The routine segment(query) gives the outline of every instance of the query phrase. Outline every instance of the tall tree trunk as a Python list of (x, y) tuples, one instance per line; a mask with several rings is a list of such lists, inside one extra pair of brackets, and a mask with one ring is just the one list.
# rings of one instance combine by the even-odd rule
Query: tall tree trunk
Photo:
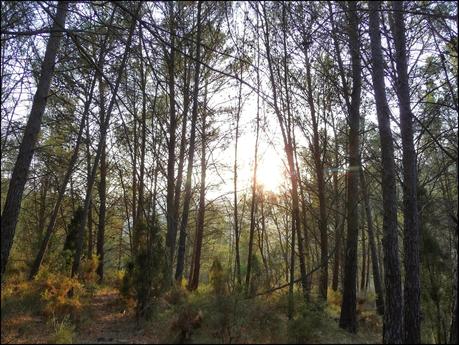
[[(99, 209), (99, 216), (97, 238), (97, 245), (96, 252), (99, 260), (97, 269), (97, 273), (99, 277), (99, 282), (102, 282), (104, 277), (104, 249), (105, 233), (106, 211), (106, 177), (107, 173), (106, 152), (106, 137), (100, 137), (101, 142), (100, 145), (102, 145), (101, 150), (100, 162), (99, 201), (100, 202)], [(105, 87), (102, 75), (98, 74), (99, 84), (99, 98), (100, 126), (104, 126), (105, 116)], [(102, 71), (103, 67), (103, 57), (99, 66)], [(100, 132), (102, 133), (104, 129), (100, 128)]]
[(421, 339), (420, 322), (420, 268), (419, 247), (420, 235), (417, 202), (417, 180), (416, 153), (413, 140), (413, 117), (410, 106), (410, 91), (409, 87), (405, 31), (405, 26), (403, 14), (403, 1), (392, 1), (393, 23), (392, 31), (394, 39), (396, 53), (395, 58), (397, 73), (396, 86), (400, 111), (400, 126), (402, 142), (403, 160), (403, 192), (404, 234), (404, 263), (405, 271), (404, 294), (404, 343), (420, 343)]
[[(206, 147), (207, 143), (206, 138), (206, 109), (204, 109), (202, 115), (201, 145), (201, 179), (200, 190), (199, 207), (197, 217), (197, 221), (194, 252), (193, 255), (193, 264), (191, 268), (191, 274), (189, 288), (191, 290), (195, 290), (198, 288), (199, 282), (200, 267), (201, 253), (203, 237), (205, 214), (205, 195), (206, 173), (207, 166), (206, 163)], [(205, 92), (204, 108), (207, 106), (207, 85), (206, 83)]]
[(312, 87), (310, 63), (308, 53), (308, 49), (306, 46), (304, 50), (305, 56), (306, 75), (307, 85), (307, 94), (309, 109), (311, 115), (313, 131), (313, 153), (315, 169), (317, 179), (319, 202), (319, 229), (320, 237), (321, 263), (319, 287), (319, 294), (321, 298), (325, 300), (327, 299), (328, 280), (328, 244), (327, 221), (325, 194), (325, 184), (323, 168), (323, 163), (321, 157), (319, 138), (318, 120), (316, 114)]
[(1, 219), (1, 280), (5, 272), (10, 252), (13, 242), (23, 194), (31, 163), (41, 126), (42, 119), (46, 106), (49, 91), (55, 67), (56, 56), (59, 49), (62, 33), (62, 28), (64, 28), (69, 3), (66, 1), (59, 1), (58, 4), (51, 35), (48, 41), (37, 87), (34, 97), (31, 110), (20, 146), (18, 155), (12, 173)]
[(365, 210), (363, 205), (361, 205), (360, 210), (361, 210), (360, 221), (361, 228), (362, 254), (362, 267), (361, 272), (360, 287), (360, 291), (363, 292), (365, 288), (365, 279), (367, 267), (366, 266), (367, 257), (366, 256), (367, 253), (366, 248), (365, 228), (365, 224), (364, 215)]
[(180, 282), (182, 278), (184, 267), (186, 243), (187, 229), (189, 210), (191, 198), (191, 182), (194, 157), (195, 146), (196, 126), (198, 111), (199, 82), (201, 59), (200, 49), (201, 39), (201, 11), (202, 3), (200, 0), (198, 3), (197, 30), (196, 49), (196, 65), (194, 79), (193, 102), (190, 140), (189, 153), (185, 189), (185, 193), (182, 217), (180, 227), (179, 245), (178, 249), (177, 264), (175, 277), (176, 281)]
[(303, 294), (306, 299), (307, 293), (307, 280), (304, 257), (304, 250), (302, 238), (299, 228), (300, 219), (298, 189), (298, 181), (295, 167), (293, 151), (293, 144), (291, 134), (291, 118), (289, 101), (288, 82), (288, 74), (286, 57), (287, 53), (286, 48), (286, 14), (285, 5), (284, 3), (282, 12), (283, 24), (283, 45), (284, 57), (283, 61), (284, 69), (284, 81), (286, 90), (287, 118), (287, 123), (285, 123), (285, 118), (280, 110), (277, 97), (277, 89), (274, 77), (273, 61), (271, 56), (268, 24), (267, 21), (266, 5), (263, 3), (263, 9), (265, 21), (264, 29), (265, 41), (270, 80), (273, 93), (273, 103), (275, 112), (280, 126), (286, 154), (291, 185), (292, 207), (292, 232), (290, 273), (289, 296), (289, 306), (288, 310), (289, 318), (293, 318), (293, 290), (294, 278), (295, 238), (298, 234), (298, 248), (300, 263), (301, 279)]
[(334, 194), (336, 198), (336, 206), (337, 211), (335, 212), (334, 221), (335, 235), (334, 254), (334, 258), (332, 274), (332, 290), (336, 292), (338, 289), (341, 247), (342, 229), (344, 225), (343, 216), (340, 212), (343, 212), (341, 207), (342, 203), (338, 197), (339, 193), (338, 176), (338, 168), (340, 164), (338, 156), (339, 154), (339, 148), (337, 138), (337, 134), (335, 122), (332, 116), (332, 126), (335, 140), (334, 141), (335, 153), (334, 162), (335, 170), (332, 177), (333, 181), (333, 188)]
[[(453, 303), (451, 321), (449, 339), (449, 344), (458, 344), (458, 332), (459, 326), (458, 311), (459, 313), (458, 306), (458, 291), (459, 275), (459, 271), (457, 267), (457, 261), (456, 262), (456, 266), (455, 271), (456, 273), (454, 278), (453, 293)], [(457, 243), (457, 237), (459, 233), (459, 223), (457, 222), (459, 217), (459, 211), (456, 220), (456, 245)], [(455, 259), (457, 260), (457, 254)], [(457, 244), (456, 247), (457, 249)]]
[(348, 122), (350, 127), (349, 132), (349, 165), (347, 189), (347, 215), (348, 213), (346, 248), (344, 271), (343, 299), (340, 318), (340, 327), (345, 329), (350, 332), (355, 333), (357, 329), (356, 298), (357, 262), (358, 232), (359, 222), (358, 205), (359, 201), (358, 192), (358, 184), (359, 178), (358, 171), (360, 162), (359, 143), (360, 107), (361, 81), (361, 70), (359, 46), (359, 40), (357, 4), (355, 1), (351, 1), (348, 6), (349, 14), (349, 43), (352, 65), (352, 79), (353, 83), (352, 90)]
[(393, 141), (390, 125), (390, 110), (386, 98), (384, 78), (384, 63), (382, 54), (379, 16), (380, 6), (380, 1), (369, 1), (369, 26), (371, 50), (373, 65), (372, 77), (375, 96), (379, 130), (382, 160), (382, 171), (383, 217), (383, 237), (385, 288), (385, 300), (383, 342), (387, 344), (402, 344), (402, 323), (403, 318), (401, 280), (398, 251), (397, 213), (396, 198), (396, 178)]
[[(238, 105), (236, 113), (236, 119), (234, 157), (233, 177), (234, 199), (233, 198), (234, 206), (234, 212), (233, 217), (235, 238), (236, 276), (238, 285), (242, 284), (241, 283), (240, 254), (239, 242), (240, 238), (238, 219), (238, 202), (237, 185), (238, 169), (237, 164), (238, 160), (238, 149), (239, 127), (240, 114), (241, 110), (242, 96), (242, 79), (239, 83), (238, 101)], [(242, 68), (241, 66), (241, 73), (240, 78), (242, 78)]]
[(375, 238), (373, 226), (373, 221), (371, 213), (371, 208), (369, 195), (367, 185), (364, 176), (363, 170), (361, 167), (360, 172), (360, 179), (361, 189), (363, 196), (365, 208), (367, 227), (369, 242), (372, 266), (374, 284), (375, 288), (376, 298), (376, 302), (377, 310), (378, 314), (383, 315), (384, 313), (384, 300), (383, 291), (380, 272)]
[(174, 209), (175, 205), (174, 200), (174, 194), (175, 190), (174, 185), (175, 156), (176, 136), (176, 132), (177, 122), (175, 108), (175, 38), (174, 1), (169, 2), (170, 10), (170, 52), (167, 63), (168, 71), (169, 101), (169, 136), (168, 145), (167, 182), (167, 227), (166, 244), (167, 250), (166, 254), (168, 275), (166, 278), (166, 283), (170, 285), (172, 284), (173, 261), (175, 250), (175, 242), (177, 231), (177, 220), (174, 216), (176, 213)]
[(91, 200), (91, 193), (95, 180), (97, 174), (97, 170), (102, 152), (103, 144), (105, 140), (109, 126), (110, 119), (117, 95), (122, 76), (130, 50), (132, 38), (136, 22), (137, 16), (142, 5), (139, 3), (136, 10), (129, 32), (122, 60), (118, 71), (118, 75), (115, 84), (110, 102), (105, 115), (104, 122), (102, 127), (101, 136), (92, 168), (91, 176), (87, 183), (86, 192), (81, 223), (78, 226), (78, 230), (76, 248), (72, 267), (71, 276), (73, 277), (78, 273), (81, 259), (84, 233), (84, 230), (86, 226), (90, 200)]
[(189, 94), (190, 86), (190, 78), (191, 72), (188, 68), (185, 69), (184, 84), (184, 108), (182, 118), (181, 138), (179, 155), (178, 164), (177, 176), (175, 184), (174, 199), (174, 215), (173, 219), (175, 219), (173, 232), (172, 233), (172, 239), (171, 241), (175, 247), (180, 211), (180, 207), (181, 191), (183, 180), (183, 171), (185, 159), (185, 154), (187, 138), (186, 136), (187, 130), (187, 123), (190, 100)]
[[(260, 53), (259, 36), (257, 33), (257, 67), (256, 71), (257, 81), (257, 102), (256, 125), (256, 134), (255, 143), (254, 158), (254, 162), (251, 191), (252, 195), (250, 213), (250, 223), (249, 236), (248, 251), (247, 266), (245, 284), (245, 291), (247, 295), (251, 290), (250, 289), (251, 262), (253, 247), (253, 241), (255, 225), (255, 216), (256, 198), (257, 178), (258, 156), (259, 131), (260, 127), (260, 75), (259, 71), (260, 59)], [(259, 13), (257, 12), (256, 18), (257, 27), (258, 29), (259, 21)]]
[[(292, 206), (292, 230), (296, 232), (300, 269), (301, 280), (303, 296), (307, 299), (308, 293), (308, 284), (307, 280), (304, 247), (300, 224), (300, 211), (299, 206), (298, 183), (299, 179), (296, 170), (294, 155), (294, 149), (296, 152), (296, 144), (294, 138), (294, 125), (292, 122), (293, 116), (292, 118), (290, 103), (290, 94), (288, 77), (289, 73), (287, 61), (287, 16), (287, 8), (288, 4), (282, 3), (282, 16), (283, 38), (283, 51), (284, 83), (286, 100), (287, 120), (286, 132), (287, 137), (284, 136), (284, 144), (288, 163), (289, 173), (291, 180)], [(292, 240), (292, 256), (294, 253), (294, 248), (293, 243), (296, 242)]]
[[(88, 229), (88, 258), (91, 259), (93, 254), (94, 242), (92, 226), (93, 221), (92, 220), (92, 197), (89, 204), (88, 215), (88, 225), (87, 223)], [(91, 171), (91, 163), (90, 144), (90, 140), (89, 121), (86, 121), (86, 150), (87, 172), (87, 179), (91, 178), (90, 177)]]
[[(140, 55), (140, 72), (142, 99), (142, 113), (140, 127), (141, 132), (140, 139), (141, 137), (140, 148), (140, 169), (138, 185), (138, 196), (136, 220), (136, 224), (142, 224), (145, 219), (146, 210), (145, 209), (145, 200), (144, 196), (145, 192), (145, 161), (146, 139), (146, 118), (147, 114), (146, 105), (146, 78), (143, 61), (142, 45), (139, 43)], [(140, 240), (143, 241), (146, 235), (144, 227), (142, 226), (137, 229), (137, 235)], [(139, 40), (143, 41), (143, 35), (141, 25), (139, 25)]]

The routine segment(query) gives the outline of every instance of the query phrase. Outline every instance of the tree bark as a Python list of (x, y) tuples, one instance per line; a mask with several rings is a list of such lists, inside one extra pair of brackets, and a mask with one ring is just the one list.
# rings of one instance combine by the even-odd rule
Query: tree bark
[(360, 287), (360, 291), (363, 292), (365, 288), (365, 279), (367, 267), (366, 263), (367, 259), (366, 255), (366, 251), (367, 245), (366, 247), (365, 228), (365, 222), (364, 218), (365, 218), (364, 214), (365, 210), (363, 204), (360, 208), (361, 212), (360, 219), (361, 232), (362, 250), (362, 265), (361, 272)]
[(407, 54), (406, 49), (405, 26), (403, 14), (403, 1), (392, 1), (393, 15), (393, 25), (392, 30), (395, 46), (395, 59), (397, 74), (396, 89), (399, 103), (400, 115), (400, 124), (403, 158), (403, 197), (404, 229), (404, 263), (405, 273), (404, 296), (404, 343), (421, 343), (420, 316), (420, 267), (419, 248), (420, 234), (417, 201), (417, 180), (416, 153), (413, 140), (413, 117), (410, 105), (410, 93), (408, 77)]
[(384, 65), (381, 46), (380, 23), (379, 13), (380, 7), (380, 1), (369, 1), (369, 26), (371, 50), (373, 65), (372, 77), (375, 96), (379, 130), (382, 160), (382, 168), (383, 219), (383, 239), (385, 286), (385, 303), (383, 342), (387, 344), (402, 344), (402, 322), (403, 318), (401, 281), (398, 251), (397, 216), (396, 195), (396, 178), (393, 141), (390, 125), (390, 112), (385, 92), (384, 73)]
[[(203, 238), (205, 214), (205, 195), (206, 173), (207, 166), (206, 161), (206, 109), (204, 109), (202, 115), (201, 152), (201, 181), (200, 190), (199, 207), (197, 217), (197, 221), (194, 252), (193, 255), (193, 264), (191, 268), (192, 273), (190, 279), (189, 290), (195, 290), (198, 288), (199, 282), (200, 267), (201, 253)], [(204, 106), (207, 107), (207, 83), (206, 85)]]
[(358, 205), (359, 201), (358, 194), (358, 183), (359, 179), (358, 172), (360, 162), (359, 141), (360, 107), (361, 81), (361, 68), (359, 46), (359, 37), (358, 26), (359, 22), (356, 2), (352, 1), (348, 5), (349, 13), (349, 43), (352, 65), (352, 79), (353, 83), (352, 90), (348, 122), (350, 127), (349, 132), (349, 165), (347, 189), (347, 212), (348, 216), (347, 229), (346, 252), (344, 270), (343, 298), (339, 326), (355, 334), (357, 330), (356, 299), (357, 261), (358, 233), (359, 222)]
[(166, 284), (171, 285), (172, 283), (173, 261), (175, 250), (175, 245), (177, 230), (177, 220), (174, 216), (176, 215), (175, 209), (174, 196), (175, 189), (174, 184), (175, 177), (174, 176), (175, 161), (176, 131), (177, 123), (175, 107), (175, 31), (174, 8), (174, 1), (169, 3), (170, 9), (170, 54), (167, 63), (168, 70), (169, 102), (169, 139), (167, 143), (168, 149), (167, 176), (167, 225), (166, 244), (167, 250), (166, 254), (167, 264), (167, 271)]
[[(104, 247), (105, 233), (106, 211), (106, 177), (107, 173), (106, 154), (106, 136), (100, 137), (101, 142), (100, 145), (102, 145), (101, 150), (100, 162), (99, 201), (99, 216), (97, 238), (96, 252), (99, 260), (98, 262), (97, 273), (99, 277), (99, 282), (102, 282), (104, 277)], [(98, 77), (99, 81), (99, 108), (100, 126), (102, 127), (104, 124), (106, 114), (105, 113), (105, 88), (102, 76), (99, 73)], [(103, 57), (99, 66), (102, 71), (103, 65)], [(100, 128), (100, 132), (103, 133), (103, 128)]]
[(1, 280), (5, 272), (10, 252), (13, 242), (21, 205), (22, 197), (27, 179), (31, 163), (41, 126), (42, 119), (45, 109), (52, 79), (54, 73), (56, 57), (58, 52), (62, 35), (62, 29), (65, 25), (68, 6), (68, 1), (59, 1), (52, 29), (53, 31), (48, 41), (43, 62), (41, 68), (40, 77), (34, 97), (31, 110), (21, 143), (10, 181), (5, 203), (1, 218)]

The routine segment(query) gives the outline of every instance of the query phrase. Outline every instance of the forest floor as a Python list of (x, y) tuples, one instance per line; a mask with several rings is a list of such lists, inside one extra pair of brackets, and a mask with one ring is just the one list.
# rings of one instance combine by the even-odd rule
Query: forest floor
[[(339, 310), (339, 298), (333, 295), (327, 306), (318, 309), (310, 306), (302, 308), (299, 301), (294, 321), (288, 321), (286, 314), (286, 294), (248, 299), (229, 297), (215, 299), (208, 289), (199, 290), (195, 293), (175, 292), (158, 301), (158, 306), (149, 321), (137, 322), (133, 305), (122, 298), (117, 289), (110, 287), (97, 288), (92, 294), (82, 299), (82, 305), (78, 313), (69, 318), (45, 317), (37, 303), (37, 296), (32, 293), (28, 294), (18, 286), (7, 296), (2, 292), (2, 313), (1, 344), (42, 343), (121, 344), (172, 343), (363, 343), (381, 343), (381, 319), (374, 312), (372, 303), (365, 301), (359, 305), (359, 331), (356, 335), (348, 333), (338, 327)], [(193, 320), (198, 320), (197, 324), (193, 326)]]

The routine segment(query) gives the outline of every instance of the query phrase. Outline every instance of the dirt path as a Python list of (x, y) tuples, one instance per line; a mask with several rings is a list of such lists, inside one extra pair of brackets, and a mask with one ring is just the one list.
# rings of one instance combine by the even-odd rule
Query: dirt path
[(134, 314), (123, 309), (123, 304), (115, 290), (101, 290), (96, 293), (89, 305), (87, 310), (84, 315), (85, 319), (81, 321), (80, 325), (76, 331), (75, 343), (92, 344), (92, 343), (109, 344), (130, 344), (134, 343), (139, 344), (154, 343), (158, 343), (159, 339), (149, 329), (145, 329), (137, 325)]

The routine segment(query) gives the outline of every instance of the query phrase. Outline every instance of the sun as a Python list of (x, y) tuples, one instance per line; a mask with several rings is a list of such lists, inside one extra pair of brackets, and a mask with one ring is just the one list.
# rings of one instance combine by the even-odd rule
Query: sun
[(282, 172), (283, 171), (283, 167), (281, 158), (272, 150), (267, 150), (259, 160), (257, 171), (257, 183), (263, 185), (264, 190), (268, 191), (275, 192), (279, 191), (280, 186), (283, 184), (285, 179)]

